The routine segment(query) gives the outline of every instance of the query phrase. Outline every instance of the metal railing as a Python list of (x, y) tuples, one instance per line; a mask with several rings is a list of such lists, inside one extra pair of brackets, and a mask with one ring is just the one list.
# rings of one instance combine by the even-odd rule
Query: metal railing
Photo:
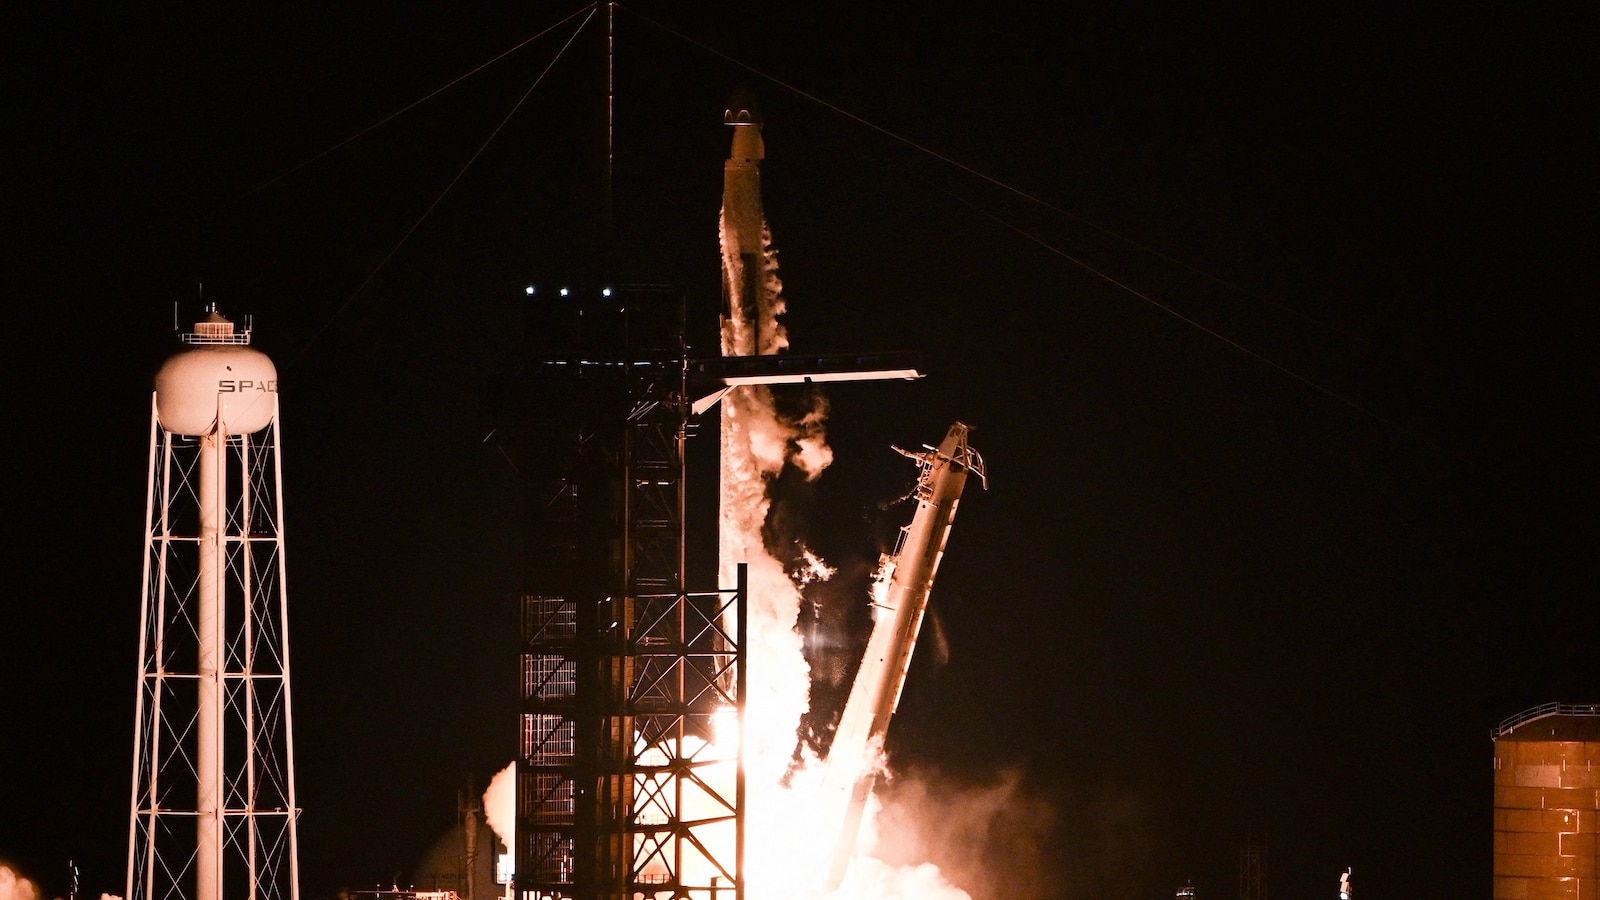
[(220, 344), (247, 345), (251, 343), (251, 333), (248, 328), (241, 332), (230, 331), (219, 331), (213, 333), (201, 332), (192, 332), (180, 334), (181, 343), (199, 345)]
[(1491, 731), (1491, 739), (1498, 739), (1523, 725), (1538, 719), (1554, 715), (1575, 716), (1600, 716), (1600, 704), (1564, 704), (1553, 702), (1544, 704), (1525, 710), (1502, 721)]

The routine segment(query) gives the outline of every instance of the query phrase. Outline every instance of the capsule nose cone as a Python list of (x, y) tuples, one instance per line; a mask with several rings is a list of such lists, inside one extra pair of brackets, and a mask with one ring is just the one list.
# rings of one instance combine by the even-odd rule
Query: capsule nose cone
[(724, 119), (724, 124), (731, 125), (761, 125), (762, 119), (753, 92), (746, 88), (741, 87), (735, 90), (725, 110)]

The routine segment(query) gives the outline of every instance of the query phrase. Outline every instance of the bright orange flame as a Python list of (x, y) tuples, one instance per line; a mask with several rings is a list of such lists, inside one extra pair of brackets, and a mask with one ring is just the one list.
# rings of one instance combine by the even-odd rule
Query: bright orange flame
[[(809, 705), (810, 673), (797, 627), (801, 591), (766, 549), (762, 532), (771, 503), (768, 487), (785, 466), (794, 466), (814, 480), (833, 459), (824, 434), (825, 405), (795, 419), (779, 417), (766, 386), (736, 387), (721, 400), (720, 584), (733, 585), (738, 563), (748, 566), (747, 683), (744, 761), (746, 772), (746, 892), (749, 900), (820, 897), (841, 832), (849, 794), (859, 774), (881, 765), (879, 747), (845, 753), (856, 758), (819, 760), (807, 751), (795, 766), (796, 734)], [(770, 232), (760, 212), (758, 170), (737, 161), (729, 164), (721, 222), (721, 244), (729, 313), (722, 320), (721, 351), (726, 355), (780, 353), (789, 345), (786, 329), (779, 319), (786, 309)], [(931, 864), (893, 869), (863, 853), (872, 847), (861, 846), (837, 897), (883, 900), (900, 897), (934, 900), (968, 897), (947, 884)], [(747, 255), (758, 239), (763, 256), (760, 283), (745, 277), (744, 266), (758, 264)], [(813, 556), (806, 573), (815, 577), (827, 567)], [(742, 296), (755, 283), (759, 297)], [(871, 821), (861, 832), (870, 841)], [(863, 747), (863, 741), (846, 741), (850, 747)], [(864, 670), (857, 679), (876, 677)]]

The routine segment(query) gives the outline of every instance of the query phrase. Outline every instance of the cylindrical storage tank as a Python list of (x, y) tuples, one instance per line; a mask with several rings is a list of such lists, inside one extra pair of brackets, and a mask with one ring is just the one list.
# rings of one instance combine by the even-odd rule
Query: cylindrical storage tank
[(1546, 704), (1510, 718), (1494, 731), (1494, 873), (1493, 898), (1500, 900), (1600, 900), (1600, 705)]
[(249, 331), (236, 336), (232, 322), (212, 311), (205, 320), (196, 324), (194, 334), (185, 336), (192, 346), (166, 360), (155, 377), (156, 407), (160, 425), (169, 432), (187, 435), (202, 435), (212, 433), (220, 425), (226, 434), (250, 434), (267, 427), (273, 416), (277, 387), (277, 370), (268, 356), (246, 345)]

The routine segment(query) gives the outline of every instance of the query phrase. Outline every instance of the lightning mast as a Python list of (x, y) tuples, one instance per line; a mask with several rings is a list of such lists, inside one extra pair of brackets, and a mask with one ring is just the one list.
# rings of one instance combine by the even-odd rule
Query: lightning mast
[(277, 373), (269, 357), (250, 347), (251, 328), (238, 329), (212, 307), (191, 333), (181, 335), (188, 348), (168, 359), (158, 372), (152, 399), (142, 608), (126, 891), (129, 900), (298, 900), (298, 863), (286, 603)]

